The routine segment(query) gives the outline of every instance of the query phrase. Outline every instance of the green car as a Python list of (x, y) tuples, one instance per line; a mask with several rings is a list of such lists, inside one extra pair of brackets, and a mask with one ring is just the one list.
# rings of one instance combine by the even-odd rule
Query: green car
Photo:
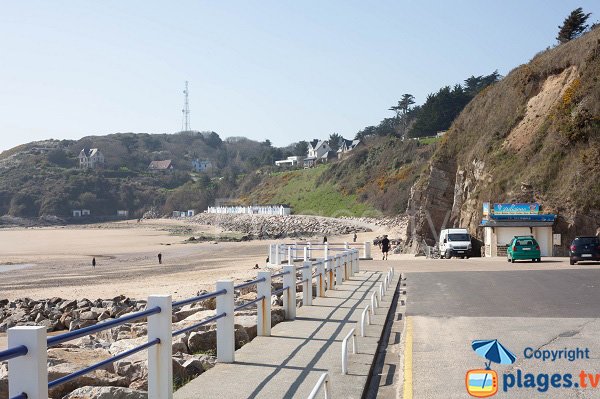
[(515, 236), (511, 241), (507, 249), (507, 261), (513, 263), (517, 260), (526, 260), (530, 259), (533, 261), (541, 262), (541, 254), (539, 245), (533, 236)]

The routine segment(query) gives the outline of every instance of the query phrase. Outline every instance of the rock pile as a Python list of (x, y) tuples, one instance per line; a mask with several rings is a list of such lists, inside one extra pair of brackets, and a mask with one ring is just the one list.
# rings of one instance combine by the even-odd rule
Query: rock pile
[(87, 299), (71, 300), (56, 297), (48, 299), (36, 300), (29, 298), (19, 298), (14, 301), (0, 300), (0, 333), (14, 326), (38, 325), (46, 327), (48, 332), (57, 331), (68, 329), (70, 331), (89, 326), (110, 318), (116, 318), (128, 313), (144, 309), (146, 305), (146, 300), (133, 300), (124, 296), (118, 296), (111, 299), (97, 299), (93, 301)]
[[(66, 300), (55, 298), (45, 300), (19, 299), (12, 302), (5, 300), (0, 301), (3, 329), (15, 325), (45, 325), (50, 329), (59, 329), (68, 325), (74, 329), (91, 325), (111, 317), (117, 317), (129, 312), (143, 310), (147, 301), (138, 301), (121, 296), (108, 300)], [(48, 373), (50, 381), (60, 378), (100, 361), (138, 346), (147, 341), (147, 323), (128, 323), (52, 347), (48, 349)], [(107, 365), (102, 369), (86, 374), (50, 390), (49, 397), (53, 399), (77, 399), (82, 398), (96, 399), (128, 397), (146, 397), (148, 368), (146, 351), (142, 351)], [(174, 384), (179, 386), (214, 366), (216, 361), (216, 321), (177, 336), (172, 339), (172, 357)], [(215, 298), (175, 308), (172, 317), (174, 331), (185, 329), (215, 314)], [(235, 344), (236, 350), (257, 336), (256, 309), (235, 312)], [(280, 306), (283, 300), (280, 295), (271, 297), (273, 306), (271, 316), (273, 326), (284, 320), (284, 311)], [(255, 286), (236, 291), (236, 306), (256, 298)], [(8, 396), (8, 371), (6, 362), (0, 364), (0, 398)], [(274, 289), (280, 288), (281, 283), (275, 283)], [(297, 302), (302, 295), (298, 293)]]
[(345, 220), (313, 216), (300, 215), (280, 216), (236, 214), (212, 214), (204, 213), (193, 217), (193, 222), (204, 225), (218, 226), (225, 231), (240, 232), (259, 239), (275, 239), (287, 237), (304, 237), (318, 235), (343, 235), (358, 232), (366, 232), (371, 231), (368, 227), (357, 224), (349, 219)]

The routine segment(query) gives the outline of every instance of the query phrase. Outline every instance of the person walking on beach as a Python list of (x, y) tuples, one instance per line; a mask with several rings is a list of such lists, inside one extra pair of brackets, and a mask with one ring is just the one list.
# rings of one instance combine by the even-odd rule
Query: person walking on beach
[(323, 239), (323, 244), (327, 244), (328, 243), (327, 238), (327, 236), (324, 236)]
[(384, 235), (382, 240), (380, 242), (380, 246), (382, 251), (383, 259), (383, 260), (387, 260), (388, 258), (388, 254), (390, 247), (390, 242), (387, 235)]
[(94, 269), (96, 265), (96, 260), (94, 256), (93, 258), (92, 261), (92, 265)]
[(357, 237), (356, 231), (353, 236), (353, 242), (356, 243)]
[(158, 260), (159, 264), (162, 264), (162, 254), (160, 253), (158, 253)]

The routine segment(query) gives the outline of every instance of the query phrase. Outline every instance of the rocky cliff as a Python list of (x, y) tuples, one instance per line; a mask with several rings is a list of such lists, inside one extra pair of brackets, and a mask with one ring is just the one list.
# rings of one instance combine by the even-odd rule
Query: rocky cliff
[(577, 234), (595, 234), (600, 224), (600, 90), (600, 29), (596, 29), (580, 38), (545, 51), (537, 55), (528, 63), (513, 70), (501, 81), (489, 87), (477, 95), (454, 122), (431, 159), (428, 170), (412, 188), (408, 208), (411, 221), (408, 233), (412, 240), (414, 249), (423, 239), (433, 244), (441, 227), (468, 227), (472, 234), (481, 237), (481, 232), (478, 228), (482, 215), (482, 202), (541, 202), (544, 212), (559, 214), (555, 231), (565, 234), (563, 244)]

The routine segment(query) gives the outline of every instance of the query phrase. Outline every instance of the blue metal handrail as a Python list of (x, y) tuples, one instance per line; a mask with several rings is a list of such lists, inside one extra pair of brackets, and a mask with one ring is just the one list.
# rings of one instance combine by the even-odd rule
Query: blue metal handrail
[(191, 331), (209, 323), (213, 321), (215, 321), (227, 315), (228, 314), (224, 312), (222, 314), (210, 317), (198, 323), (193, 325), (174, 332), (173, 331), (172, 336), (176, 336)]
[(284, 271), (286, 272), (282, 272), (275, 274), (274, 274), (270, 277), (274, 278), (279, 277), (286, 275), (290, 273), (290, 271)]
[(83, 369), (57, 379), (48, 383), (48, 387), (49, 389), (69, 381), (93, 371), (98, 369), (106, 365), (141, 351), (150, 347), (156, 345), (160, 343), (160, 339), (157, 338), (153, 340), (129, 350), (97, 363)]
[(286, 286), (278, 290), (273, 291), (272, 294), (272, 295), (276, 295), (285, 291), (286, 290), (290, 288), (289, 286)]
[(18, 395), (11, 398), (9, 399), (28, 399), (28, 395), (26, 393), (22, 393)]
[(23, 345), (22, 345), (11, 348), (10, 348), (3, 351), (0, 351), (0, 362), (27, 355), (28, 351), (27, 347)]
[(247, 302), (239, 306), (234, 309), (236, 311), (243, 309), (259, 302), (266, 298), (265, 297), (264, 295), (252, 301)]
[(260, 282), (265, 282), (267, 278), (263, 277), (262, 278), (239, 284), (239, 285), (234, 286), (234, 289), (241, 289), (249, 286), (254, 285)]
[(226, 294), (227, 290), (225, 289), (221, 289), (223, 290), (208, 293), (187, 299), (171, 303), (173, 308), (177, 308), (183, 306), (187, 304), (193, 303), (208, 299), (222, 295)]
[(50, 337), (48, 337), (47, 342), (48, 347), (54, 346), (77, 338), (98, 332), (136, 320), (152, 315), (157, 314), (161, 312), (161, 308), (157, 306), (146, 310), (131, 314), (115, 319), (102, 322), (95, 325), (84, 328), (59, 335)]
[(308, 269), (313, 267), (312, 263), (311, 265), (303, 266), (301, 266), (297, 267), (297, 271), (298, 270)]
[(304, 283), (309, 281), (311, 279), (304, 279), (302, 280), (297, 282), (296, 285), (300, 285)]

